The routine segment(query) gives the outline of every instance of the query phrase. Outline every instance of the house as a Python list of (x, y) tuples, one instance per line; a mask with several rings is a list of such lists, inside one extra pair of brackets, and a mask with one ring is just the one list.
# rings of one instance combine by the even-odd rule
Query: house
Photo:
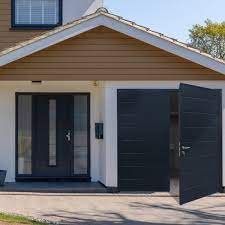
[(0, 4), (0, 152), (0, 168), (8, 170), (7, 177), (8, 182), (36, 180), (48, 180), (99, 181), (111, 190), (128, 191), (170, 191), (170, 177), (179, 176), (180, 184), (180, 202), (183, 203), (221, 191), (225, 185), (225, 150), (224, 137), (225, 125), (223, 121), (225, 114), (225, 62), (192, 48), (185, 44), (118, 16), (112, 14), (105, 9), (103, 0), (2, 0)]

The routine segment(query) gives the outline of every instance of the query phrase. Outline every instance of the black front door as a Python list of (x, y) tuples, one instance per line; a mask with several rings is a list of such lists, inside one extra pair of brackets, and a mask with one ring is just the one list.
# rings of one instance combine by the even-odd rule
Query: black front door
[(169, 136), (170, 114), (170, 96), (169, 91), (165, 90), (119, 90), (118, 93), (118, 181), (120, 190), (129, 191), (169, 191)]
[(70, 176), (71, 172), (72, 154), (72, 136), (71, 138), (73, 128), (72, 124), (71, 101), (71, 96), (51, 95), (38, 95), (33, 97), (34, 105), (34, 130), (35, 144), (33, 150), (33, 175), (40, 177), (65, 177)]
[(90, 108), (90, 95), (85, 93), (67, 94), (44, 94), (27, 93), (25, 94), (18, 94), (17, 99), (17, 178), (36, 178), (40, 179), (51, 178), (73, 178), (90, 179)]
[(220, 91), (199, 87), (184, 84), (180, 84), (180, 89), (180, 135), (180, 203), (183, 204), (217, 192), (219, 191), (220, 182), (221, 148), (221, 135), (220, 130), (221, 126), (220, 113)]

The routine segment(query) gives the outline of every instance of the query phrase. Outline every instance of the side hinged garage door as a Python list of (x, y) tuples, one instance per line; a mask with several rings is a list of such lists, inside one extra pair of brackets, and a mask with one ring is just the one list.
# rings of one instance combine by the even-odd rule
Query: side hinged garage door
[(221, 102), (220, 91), (184, 84), (180, 84), (180, 94), (179, 98), (180, 106), (180, 163), (180, 203), (183, 204), (217, 192), (219, 191), (222, 185), (221, 182), (221, 153), (222, 155), (221, 146), (221, 127), (222, 123), (221, 116)]
[[(169, 156), (170, 110), (170, 90), (118, 90), (118, 184), (120, 190), (131, 191), (169, 191)], [(180, 205), (220, 191), (222, 184), (222, 171), (221, 128), (222, 124), (221, 113), (221, 91), (183, 84), (181, 84), (178, 91), (179, 95), (179, 133), (180, 145), (179, 154), (180, 164), (179, 168), (180, 172), (179, 176), (180, 184)]]
[(169, 191), (169, 138), (170, 116), (170, 95), (168, 91), (160, 90), (118, 90), (118, 184), (120, 190), (131, 191)]

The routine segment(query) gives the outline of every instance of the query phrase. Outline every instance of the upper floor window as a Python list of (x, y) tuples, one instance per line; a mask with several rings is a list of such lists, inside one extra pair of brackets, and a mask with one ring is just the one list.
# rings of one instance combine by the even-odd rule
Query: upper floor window
[(13, 24), (11, 24), (15, 27), (35, 27), (39, 28), (44, 27), (51, 27), (56, 26), (61, 24), (62, 16), (62, 5), (61, 0), (13, 0), (14, 4), (13, 5)]

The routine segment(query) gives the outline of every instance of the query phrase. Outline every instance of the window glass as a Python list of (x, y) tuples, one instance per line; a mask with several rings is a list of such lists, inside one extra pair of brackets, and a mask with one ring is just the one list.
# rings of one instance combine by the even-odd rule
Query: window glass
[(55, 25), (59, 23), (59, 0), (15, 0), (15, 24), (18, 25)]
[(49, 166), (56, 166), (56, 100), (54, 99), (50, 99), (49, 102)]
[(88, 117), (88, 110), (87, 106), (88, 104), (87, 100), (87, 96), (83, 95), (75, 95), (74, 98), (74, 174), (87, 174), (88, 170), (88, 131), (87, 127)]
[(18, 174), (31, 174), (32, 172), (32, 120), (32, 96), (30, 95), (22, 95), (18, 96)]

